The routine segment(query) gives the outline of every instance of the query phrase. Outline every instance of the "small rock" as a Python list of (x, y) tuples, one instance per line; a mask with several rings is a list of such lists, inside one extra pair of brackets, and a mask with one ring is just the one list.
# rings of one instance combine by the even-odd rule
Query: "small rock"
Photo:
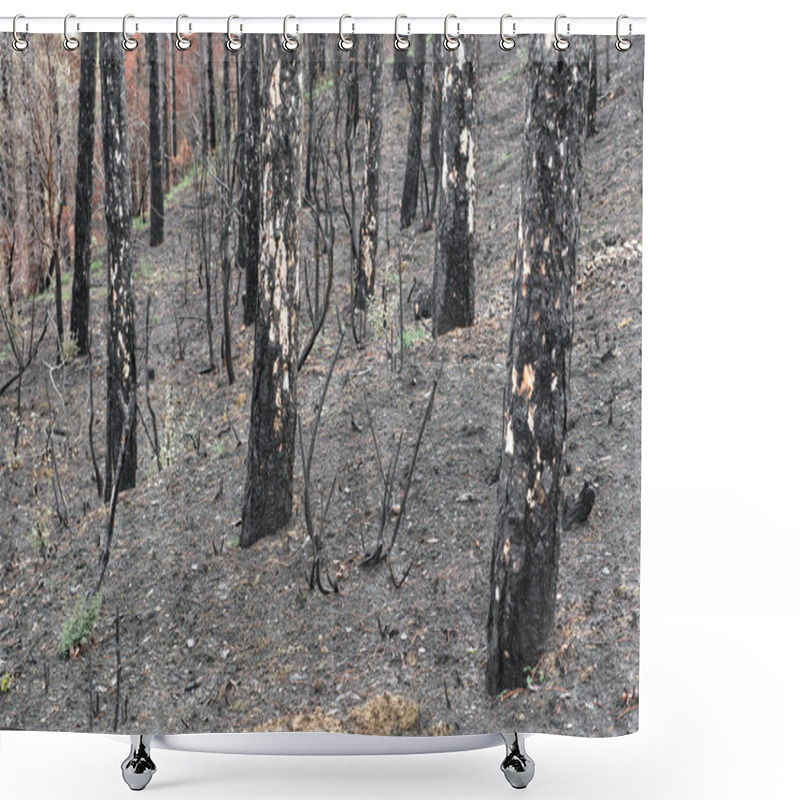
[(191, 649), (195, 646), (196, 642), (194, 638), (191, 638), (187, 639), (186, 644), (189, 649)]
[(469, 503), (474, 502), (475, 499), (473, 494), (470, 492), (466, 492), (459, 495), (456, 499), (456, 503)]

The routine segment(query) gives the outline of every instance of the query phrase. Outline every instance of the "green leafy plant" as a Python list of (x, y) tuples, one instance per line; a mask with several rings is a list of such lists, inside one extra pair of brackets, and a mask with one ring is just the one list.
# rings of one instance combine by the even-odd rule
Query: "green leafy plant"
[(525, 675), (526, 685), (529, 690), (533, 691), (538, 683), (540, 685), (545, 682), (546, 678), (544, 670), (542, 669), (531, 668), (530, 666), (526, 666), (523, 671)]
[(428, 333), (423, 327), (416, 327), (403, 330), (403, 344), (404, 348), (409, 348), (418, 342), (428, 337)]
[(10, 692), (15, 679), (13, 674), (6, 671), (0, 678), (0, 694), (5, 694)]
[(77, 600), (69, 617), (63, 624), (59, 644), (59, 653), (64, 658), (68, 658), (75, 647), (79, 650), (87, 645), (93, 634), (99, 613), (103, 594), (99, 593), (92, 598), (91, 603), (87, 606), (85, 598), (81, 596)]

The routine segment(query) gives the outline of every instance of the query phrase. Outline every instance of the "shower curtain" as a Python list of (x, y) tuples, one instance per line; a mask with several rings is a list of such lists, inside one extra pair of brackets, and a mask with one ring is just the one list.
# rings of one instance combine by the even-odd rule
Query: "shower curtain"
[(638, 727), (641, 365), (641, 188), (644, 38), (619, 52), (613, 36), (572, 36), (563, 51), (544, 35), (519, 36), (504, 50), (495, 36), (409, 36), (406, 50), (390, 36), (187, 35), (184, 50), (170, 36), (103, 34), (82, 33), (78, 49), (63, 48), (60, 36), (37, 35), (19, 52), (5, 34), (0, 53), (0, 728), (137, 733), (313, 731), (422, 736), (515, 730), (601, 737), (629, 733)]

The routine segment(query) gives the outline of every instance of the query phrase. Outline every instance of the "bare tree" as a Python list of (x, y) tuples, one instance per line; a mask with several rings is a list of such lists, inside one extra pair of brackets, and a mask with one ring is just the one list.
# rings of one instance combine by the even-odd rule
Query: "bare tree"
[(96, 72), (97, 52), (97, 33), (86, 32), (82, 37), (79, 89), (79, 114), (77, 138), (77, 162), (75, 200), (75, 220), (73, 278), (70, 323), (70, 329), (76, 341), (78, 353), (85, 356), (88, 352), (89, 337), (90, 270), (91, 260), (93, 175), (95, 124)]
[(262, 43), (260, 35), (248, 34), (242, 37), (243, 46), (237, 58), (239, 69), (239, 85), (238, 128), (241, 189), (241, 204), (237, 258), (240, 269), (245, 269), (245, 292), (243, 305), (244, 325), (250, 325), (255, 321), (258, 307), (259, 224), (261, 213), (261, 188), (259, 178), (263, 165), (259, 144), (262, 109), (261, 75)]
[(216, 149), (217, 145), (216, 110), (216, 99), (214, 75), (214, 68), (215, 64), (213, 56), (214, 49), (213, 42), (213, 33), (207, 33), (207, 50), (206, 54), (207, 64), (208, 100), (208, 125), (209, 145), (212, 152)]
[(442, 102), (443, 48), (435, 41), (432, 46), (433, 57), (431, 91), (429, 153), (432, 178), (432, 185), (431, 196), (427, 214), (424, 224), (424, 230), (430, 230), (433, 226), (439, 187), (441, 180), (441, 156), (442, 140), (441, 136)]
[(413, 39), (414, 54), (413, 65), (413, 82), (407, 82), (409, 89), (410, 120), (407, 147), (407, 157), (401, 206), (401, 228), (408, 228), (415, 219), (418, 201), (419, 180), (422, 166), (421, 147), (425, 90), (425, 56), (427, 36), (417, 34)]
[(576, 37), (565, 52), (555, 52), (542, 37), (532, 37), (527, 68), (527, 115), (516, 256), (512, 326), (504, 407), (504, 443), (498, 489), (499, 506), (490, 575), (491, 596), (488, 623), (487, 689), (491, 694), (525, 685), (525, 667), (533, 668), (546, 649), (554, 623), (560, 542), (559, 513), (567, 421), (576, 249), (578, 237), (588, 72), (588, 43)]
[(374, 293), (377, 254), (382, 126), (382, 105), (383, 49), (384, 37), (380, 35), (366, 35), (366, 57), (369, 74), (369, 91), (368, 106), (365, 116), (365, 129), (366, 151), (364, 161), (364, 174), (361, 217), (355, 291), (355, 309), (360, 311), (361, 330), (357, 334), (357, 341), (363, 341), (366, 329), (366, 311), (367, 297)]
[(299, 231), (300, 189), (302, 182), (302, 61), (295, 53), (280, 53), (274, 37), (264, 37), (266, 75), (271, 97), (263, 115), (263, 134), (268, 166), (264, 171), (262, 190), (262, 242), (259, 261), (260, 294), (254, 339), (253, 386), (243, 515), (240, 545), (245, 548), (263, 537), (277, 532), (291, 518), (296, 408), (297, 319), (298, 315), (300, 246)]
[[(136, 434), (136, 420), (127, 418), (128, 409), (135, 404), (136, 380), (136, 364), (131, 245), (131, 183), (130, 179), (124, 54), (116, 34), (100, 33), (100, 68), (105, 194), (104, 202), (107, 231), (107, 307), (108, 311), (107, 366), (107, 414), (105, 500), (109, 501), (115, 485), (121, 491), (135, 486), (137, 461)], [(127, 444), (124, 456), (120, 451), (123, 441)], [(116, 465), (121, 465), (121, 475), (115, 475)]]
[(6, 271), (4, 281), (4, 285), (9, 305), (13, 305), (14, 260), (17, 206), (17, 171), (14, 156), (13, 130), (16, 113), (15, 103), (11, 102), (13, 94), (13, 85), (11, 52), (4, 46), (0, 51), (0, 103), (5, 111), (5, 120), (0, 132), (0, 202), (0, 258)]
[(471, 326), (474, 321), (475, 194), (475, 113), (477, 97), (477, 41), (475, 35), (462, 36), (460, 47), (447, 55), (442, 86), (442, 162), (440, 174), (440, 198), (436, 230), (432, 309), (435, 335), (441, 335), (455, 328)]
[(164, 199), (162, 135), (162, 118), (161, 87), (159, 53), (161, 35), (156, 33), (147, 33), (145, 37), (149, 70), (149, 145), (150, 167), (150, 247), (157, 246), (164, 242)]
[(162, 41), (167, 49), (160, 72), (161, 82), (162, 116), (162, 132), (161, 137), (164, 187), (165, 192), (169, 191), (171, 183), (170, 130), (169, 76), (171, 63), (170, 56), (171, 43), (168, 37), (163, 37)]

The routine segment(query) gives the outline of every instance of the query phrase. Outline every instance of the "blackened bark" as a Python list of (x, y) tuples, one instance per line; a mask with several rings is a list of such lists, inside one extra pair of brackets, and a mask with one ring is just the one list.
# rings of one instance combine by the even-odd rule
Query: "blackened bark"
[[(162, 126), (161, 147), (163, 170), (164, 189), (165, 193), (169, 192), (171, 181), (171, 165), (169, 137), (170, 128), (169, 119), (169, 69), (170, 63), (169, 52), (166, 52), (160, 72), (161, 82), (162, 116), (161, 114)], [(163, 37), (164, 43), (169, 51), (171, 44), (168, 37)]]
[[(118, 34), (100, 33), (100, 75), (105, 195), (104, 202), (107, 231), (107, 307), (108, 311), (107, 368), (107, 416), (105, 498), (108, 502), (115, 480), (114, 472), (123, 438), (127, 409), (136, 390), (136, 367), (131, 245), (131, 181), (130, 177), (124, 52), (120, 46)], [(120, 491), (135, 486), (137, 459), (136, 422), (134, 418), (131, 427), (119, 482)]]
[(437, 202), (439, 186), (441, 180), (441, 149), (442, 145), (441, 132), (442, 105), (443, 47), (439, 46), (439, 42), (435, 41), (432, 46), (433, 56), (433, 72), (431, 90), (430, 133), (429, 151), (432, 177), (432, 191), (428, 214), (424, 226), (427, 231), (432, 229)]
[(245, 292), (243, 306), (244, 324), (249, 325), (255, 322), (258, 306), (259, 229), (261, 213), (261, 189), (262, 155), (259, 148), (262, 109), (261, 72), (262, 44), (260, 35), (246, 34), (242, 38), (243, 46), (238, 56), (240, 85), (239, 89), (238, 126), (242, 204), (237, 256), (240, 269), (245, 269)]
[(307, 61), (307, 71), (308, 111), (305, 172), (305, 196), (310, 199), (316, 196), (317, 162), (315, 142), (316, 132), (316, 108), (315, 95), (317, 80), (321, 74), (315, 46), (319, 47), (316, 41), (318, 35), (314, 34), (310, 36), (311, 54)]
[(78, 354), (82, 356), (88, 354), (89, 338), (90, 273), (91, 259), (93, 171), (95, 127), (96, 66), (97, 58), (97, 33), (86, 32), (82, 35), (80, 74), (78, 95), (79, 113), (77, 139), (77, 162), (75, 200), (73, 281), (70, 320), (70, 329), (76, 341)]
[(378, 236), (378, 225), (380, 181), (380, 171), (382, 127), (382, 89), (383, 67), (383, 35), (366, 35), (366, 56), (370, 85), (368, 104), (365, 121), (366, 152), (364, 162), (364, 177), (362, 201), (362, 211), (359, 236), (359, 252), (357, 265), (355, 307), (359, 309), (365, 309), (367, 297), (374, 293)]
[(223, 59), (223, 108), (225, 147), (227, 148), (231, 141), (232, 119), (232, 103), (231, 92), (230, 69), (232, 54), (225, 47)]
[(173, 158), (177, 158), (178, 152), (178, 136), (177, 113), (176, 72), (176, 48), (170, 46), (171, 73), (170, 78), (171, 84), (170, 89), (171, 95), (172, 151)]
[(407, 158), (401, 206), (401, 229), (410, 226), (416, 215), (421, 164), (421, 142), (423, 119), (425, 84), (424, 86), (426, 35), (417, 35), (412, 37), (414, 50), (413, 79), (410, 85), (410, 118), (407, 148)]
[[(209, 147), (209, 126), (208, 103), (208, 76), (205, 63), (201, 59), (199, 82), (200, 106), (200, 125), (201, 151), (204, 158), (208, 155)], [(202, 51), (202, 44), (203, 40), (200, 36), (199, 45)]]
[(586, 134), (588, 138), (597, 134), (596, 121), (597, 102), (598, 96), (597, 71), (597, 37), (593, 36), (591, 39), (591, 57), (589, 77), (587, 105), (587, 129)]
[(149, 145), (150, 167), (150, 236), (149, 241), (151, 248), (164, 242), (164, 195), (162, 150), (161, 87), (159, 53), (161, 34), (147, 33), (145, 37), (149, 70)]
[(576, 248), (578, 236), (588, 71), (588, 43), (575, 36), (568, 50), (558, 54), (543, 36), (532, 37), (527, 70), (527, 114), (516, 259), (512, 327), (504, 408), (504, 443), (498, 492), (499, 505), (490, 576), (491, 597), (488, 624), (487, 690), (492, 694), (525, 685), (525, 667), (533, 668), (546, 649), (554, 625), (560, 539), (558, 514), (562, 480), (562, 460), (565, 447), (573, 310)]
[(240, 545), (245, 548), (265, 536), (274, 534), (287, 523), (291, 515), (296, 407), (297, 320), (298, 316), (300, 243), (299, 236), (300, 191), (302, 182), (302, 61), (299, 55), (282, 51), (276, 37), (265, 37), (265, 82), (269, 97), (263, 119), (264, 144), (268, 166), (264, 171), (262, 189), (262, 244), (259, 263), (260, 293), (254, 340), (253, 385), (245, 494)]
[(213, 33), (207, 33), (207, 76), (209, 97), (208, 110), (209, 138), (209, 143), (212, 153), (216, 148), (217, 144), (216, 121), (216, 101), (214, 75), (213, 44)]
[(0, 253), (6, 271), (4, 280), (8, 304), (13, 307), (14, 254), (15, 244), (15, 228), (17, 208), (17, 198), (16, 193), (17, 173), (14, 162), (14, 145), (13, 134), (15, 119), (15, 105), (12, 101), (12, 62), (10, 48), (4, 47), (0, 53), (0, 101), (5, 115), (4, 124), (0, 129)]
[(47, 205), (50, 241), (50, 257), (47, 275), (48, 281), (54, 278), (55, 284), (56, 321), (59, 347), (63, 347), (64, 327), (61, 252), (61, 217), (66, 200), (62, 166), (60, 116), (58, 83), (56, 75), (55, 59), (48, 57), (48, 85), (53, 106), (51, 141), (52, 150), (50, 159), (46, 162), (45, 173), (47, 177), (45, 189), (47, 196)]
[(433, 287), (433, 318), (435, 335), (441, 335), (455, 328), (470, 326), (474, 321), (475, 194), (475, 113), (477, 97), (477, 42), (473, 35), (465, 35), (457, 49), (447, 54), (442, 83), (442, 160), (439, 177), (441, 194), (437, 219)]
[(394, 80), (398, 82), (404, 82), (407, 77), (408, 50), (397, 50), (395, 47), (394, 52), (393, 75)]

